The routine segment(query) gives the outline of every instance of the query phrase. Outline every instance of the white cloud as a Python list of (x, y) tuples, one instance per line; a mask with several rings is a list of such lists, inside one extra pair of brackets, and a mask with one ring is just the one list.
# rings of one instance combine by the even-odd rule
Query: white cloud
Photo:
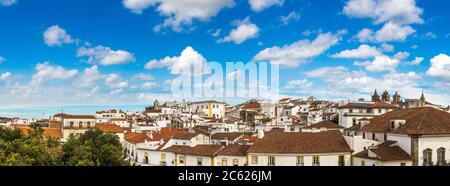
[(222, 29), (212, 30), (213, 29), (206, 31), (212, 36), (217, 38), (218, 37), (219, 37), (222, 31)]
[(407, 37), (416, 32), (417, 31), (410, 26), (404, 26), (391, 22), (387, 22), (381, 29), (374, 33), (372, 30), (368, 29), (367, 28), (362, 30), (357, 34), (356, 38), (361, 42), (378, 42), (380, 43), (396, 41), (404, 41), (408, 38)]
[(437, 77), (450, 80), (450, 56), (449, 56), (445, 54), (441, 54), (431, 59), (431, 66), (426, 73), (430, 76)]
[(249, 39), (255, 38), (257, 37), (259, 32), (259, 28), (255, 24), (251, 23), (250, 19), (248, 17), (242, 21), (238, 21), (236, 25), (238, 27), (230, 31), (229, 35), (223, 38), (218, 40), (219, 43), (228, 42), (233, 42), (236, 44), (240, 44), (244, 42)]
[(285, 88), (291, 90), (307, 89), (313, 86), (314, 83), (309, 81), (308, 79), (304, 79), (302, 80), (294, 80), (290, 81), (286, 84)]
[(388, 22), (394, 22), (400, 24), (409, 24), (418, 23), (420, 24), (424, 22), (421, 16), (424, 10), (416, 6), (416, 0), (348, 0), (346, 4), (343, 9), (344, 14), (350, 17), (357, 18), (369, 18), (373, 19), (375, 24), (378, 24)]
[[(162, 59), (158, 60), (152, 60), (148, 62), (145, 66), (146, 69), (163, 68), (167, 66), (171, 74), (180, 75), (184, 75), (188, 76), (193, 75), (200, 75), (204, 74), (209, 73), (209, 68), (207, 60), (199, 53), (192, 48), (193, 47), (188, 46), (182, 51), (180, 56), (176, 57), (166, 57)], [(198, 69), (193, 71), (192, 69)]]
[(132, 80), (147, 80), (145, 81), (153, 80), (154, 78), (152, 75), (143, 73), (138, 73), (140, 74), (135, 74), (137, 75), (133, 76)]
[(146, 90), (151, 89), (152, 89), (156, 87), (157, 87), (157, 83), (153, 82), (146, 82), (142, 84), (141, 88), (144, 89), (148, 89)]
[(301, 15), (299, 13), (295, 12), (292, 12), (287, 15), (285, 16), (280, 16), (280, 21), (284, 24), (282, 25), (287, 25), (291, 22), (294, 21), (296, 22), (300, 20)]
[(241, 70), (236, 70), (227, 74), (227, 80), (236, 80), (241, 79), (244, 74), (245, 73)]
[(160, 13), (160, 15), (167, 17), (162, 24), (156, 26), (154, 30), (157, 31), (161, 30), (161, 28), (170, 27), (174, 30), (178, 32), (182, 30), (182, 25), (191, 25), (194, 20), (206, 21), (215, 16), (224, 8), (232, 8), (235, 4), (234, 0), (197, 0), (194, 2), (190, 0), (123, 0), (124, 6), (132, 11), (132, 12), (140, 14), (146, 9), (152, 6), (156, 6), (156, 11)]
[(405, 64), (412, 65), (420, 65), (424, 60), (424, 58), (422, 57), (415, 57), (415, 59), (413, 61), (409, 62), (408, 62)]
[(376, 47), (372, 47), (368, 45), (362, 44), (364, 45), (360, 45), (357, 49), (350, 50), (346, 50), (342, 51), (339, 53), (332, 55), (332, 57), (337, 58), (341, 58), (352, 59), (350, 58), (356, 59), (354, 58), (361, 59), (365, 59), (367, 58), (381, 55), (381, 52)]
[(100, 73), (97, 66), (95, 65), (90, 68), (86, 68), (84, 71), (83, 75), (77, 80), (77, 84), (82, 87), (95, 87), (95, 81), (99, 80), (100, 79), (104, 77), (100, 74)]
[(250, 0), (248, 1), (250, 5), (252, 10), (256, 12), (259, 12), (272, 6), (282, 6), (284, 2), (284, 0)]
[(394, 46), (389, 44), (383, 43), (381, 46), (382, 50), (385, 52), (390, 52), (394, 51), (395, 47)]
[(0, 0), (0, 6), (10, 6), (15, 4), (19, 1), (15, 0)]
[(338, 43), (341, 39), (340, 34), (324, 33), (326, 34), (320, 34), (317, 38), (312, 41), (308, 40), (301, 40), (285, 46), (281, 47), (276, 46), (269, 48), (267, 48), (261, 51), (253, 57), (253, 61), (262, 61), (266, 60), (274, 64), (277, 64), (288, 67), (298, 67), (302, 63), (309, 59), (320, 55)]
[(112, 73), (107, 76), (105, 80), (105, 84), (111, 88), (117, 89), (121, 89), (129, 87), (128, 86), (128, 81), (123, 79), (120, 75), (116, 73)]
[(401, 61), (408, 59), (410, 55), (410, 53), (403, 51), (405, 52), (399, 52), (394, 55), (393, 58), (397, 59)]
[(421, 38), (426, 40), (430, 40), (437, 39), (438, 37), (435, 33), (431, 32), (427, 32), (427, 33), (421, 35)]
[(127, 51), (123, 50), (112, 50), (111, 48), (102, 46), (101, 45), (93, 48), (89, 48), (83, 47), (79, 48), (77, 52), (77, 57), (88, 57), (87, 62), (93, 64), (99, 64), (105, 66), (113, 65), (124, 64), (135, 61), (134, 55), (131, 53)]
[(12, 73), (8, 72), (3, 72), (5, 73), (1, 73), (0, 76), (0, 81), (5, 81), (9, 80), (12, 76)]
[(45, 81), (45, 80), (62, 79), (68, 79), (73, 77), (77, 75), (79, 71), (75, 69), (71, 70), (67, 70), (61, 66), (51, 65), (50, 66), (49, 62), (43, 62), (45, 63), (41, 63), (37, 64), (35, 68), (36, 70), (35, 74), (32, 77), (32, 84), (36, 85), (41, 83)]
[(355, 62), (354, 65), (359, 66), (363, 66), (368, 71), (373, 72), (390, 71), (394, 71), (400, 62), (400, 60), (395, 58), (391, 58), (387, 56), (383, 55), (384, 56), (376, 56), (374, 60), (372, 61), (359, 62)]
[(60, 46), (64, 44), (71, 44), (76, 42), (76, 40), (72, 39), (72, 37), (62, 28), (57, 25), (54, 25), (50, 27), (43, 33), (44, 41), (45, 42), (47, 46)]

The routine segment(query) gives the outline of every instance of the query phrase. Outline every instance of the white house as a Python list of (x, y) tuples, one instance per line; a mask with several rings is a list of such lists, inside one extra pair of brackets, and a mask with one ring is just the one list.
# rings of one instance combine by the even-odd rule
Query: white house
[(255, 143), (249, 148), (247, 156), (249, 166), (351, 166), (351, 150), (344, 138), (339, 131), (330, 131), (314, 133), (302, 133), (296, 132), (290, 133), (275, 131), (273, 132), (268, 132), (260, 141)]
[(217, 157), (215, 159), (215, 166), (245, 166), (247, 165), (247, 161), (246, 157), (247, 151), (250, 147), (250, 145), (227, 145), (229, 146), (225, 146), (222, 150), (217, 153)]
[(75, 134), (73, 135), (85, 133), (88, 129), (95, 128), (96, 120), (95, 116), (91, 115), (73, 115), (63, 114), (62, 117), (62, 122), (63, 124), (62, 129), (63, 133), (63, 137), (62, 141), (67, 141), (67, 140), (71, 134)]
[(174, 162), (174, 166), (215, 166), (215, 158), (220, 151), (224, 148), (224, 146), (218, 145), (198, 145), (194, 147), (175, 145), (161, 151), (168, 153), (172, 153), (169, 159), (166, 159), (167, 162)]
[(353, 166), (412, 166), (413, 162), (413, 158), (398, 145), (398, 142), (394, 141), (386, 141), (386, 142), (369, 148), (353, 155)]
[(214, 101), (203, 101), (199, 102), (194, 102), (189, 104), (189, 110), (191, 113), (200, 115), (201, 117), (216, 118), (221, 118), (225, 117), (226, 107), (226, 103), (222, 102)]
[(351, 126), (358, 124), (358, 120), (365, 118), (369, 119), (373, 117), (401, 108), (392, 104), (380, 101), (374, 102), (366, 102), (360, 101), (358, 102), (351, 102), (342, 106), (338, 108), (339, 121), (339, 125), (345, 128), (353, 127)]

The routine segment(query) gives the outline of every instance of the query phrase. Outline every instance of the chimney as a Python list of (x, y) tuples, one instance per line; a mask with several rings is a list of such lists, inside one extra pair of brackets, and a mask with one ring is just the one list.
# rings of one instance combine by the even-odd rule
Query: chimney
[(260, 139), (264, 138), (264, 129), (258, 129), (258, 131), (257, 135), (258, 139)]

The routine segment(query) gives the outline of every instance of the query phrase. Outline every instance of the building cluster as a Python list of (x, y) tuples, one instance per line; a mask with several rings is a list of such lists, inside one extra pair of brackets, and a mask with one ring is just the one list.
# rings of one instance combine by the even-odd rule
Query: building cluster
[(444, 166), (450, 164), (450, 107), (444, 108), (426, 101), (424, 93), (419, 99), (403, 99), (397, 92), (391, 97), (386, 90), (380, 97), (376, 89), (371, 101), (363, 100), (334, 102), (326, 100), (318, 100), (313, 97), (302, 99), (285, 98), (275, 102), (260, 100), (252, 100), (233, 106), (221, 101), (212, 100), (197, 102), (176, 101), (160, 104), (158, 100), (144, 110), (137, 112), (127, 112), (119, 110), (98, 111), (93, 115), (74, 115), (59, 113), (48, 119), (32, 121), (16, 119), (0, 118), (0, 123), (6, 127), (17, 128), (25, 133), (29, 131), (31, 122), (41, 124), (44, 131), (44, 139), (57, 138), (64, 142), (72, 135), (80, 134), (92, 128), (97, 128), (103, 132), (116, 134), (123, 145), (125, 161), (137, 166)]

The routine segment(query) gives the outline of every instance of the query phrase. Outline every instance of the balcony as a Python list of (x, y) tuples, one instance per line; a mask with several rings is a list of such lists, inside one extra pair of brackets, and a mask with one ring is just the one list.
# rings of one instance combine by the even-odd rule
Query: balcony
[(447, 166), (447, 161), (446, 160), (442, 160), (437, 162), (437, 166)]

